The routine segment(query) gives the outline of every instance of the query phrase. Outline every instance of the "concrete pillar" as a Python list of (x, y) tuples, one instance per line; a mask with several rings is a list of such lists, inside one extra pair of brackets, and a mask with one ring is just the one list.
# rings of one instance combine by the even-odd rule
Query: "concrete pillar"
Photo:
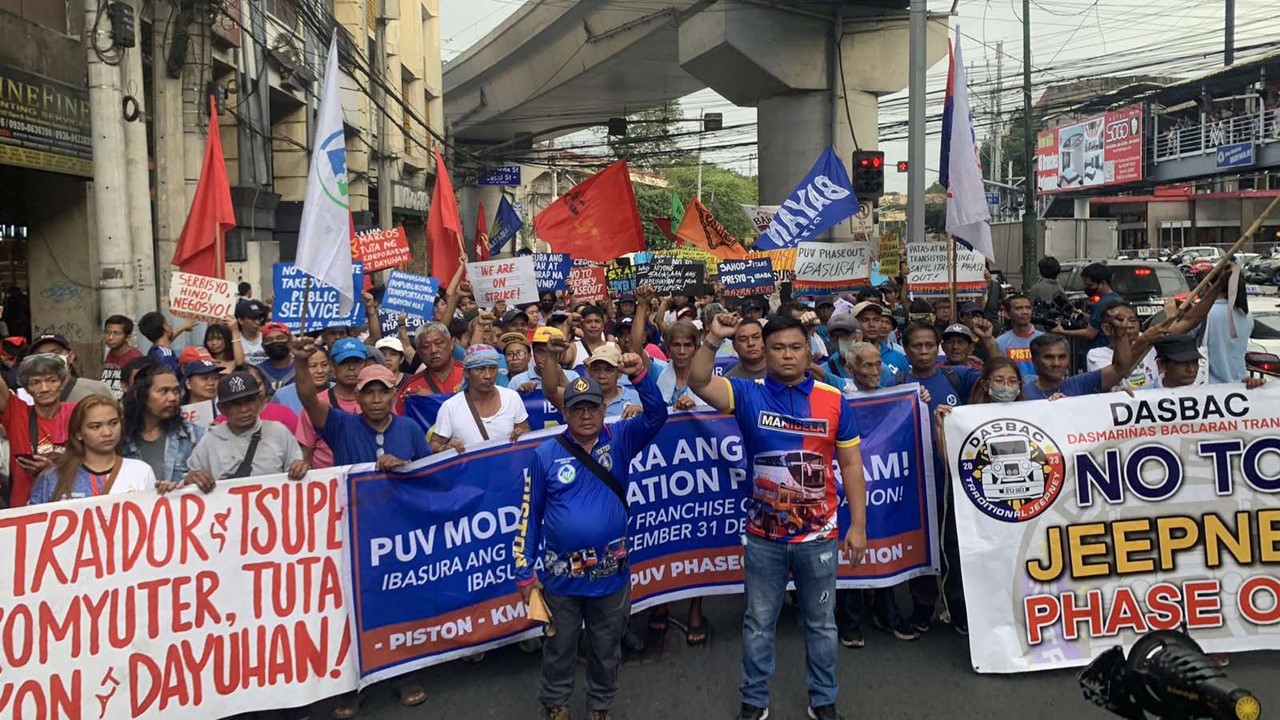
[[(166, 71), (164, 59), (168, 57), (171, 33), (155, 32), (153, 36), (153, 57), (157, 58), (152, 78), (153, 95), (150, 109), (155, 139), (156, 249), (157, 283), (161, 292), (166, 292), (171, 268), (170, 264), (188, 209), (185, 187), (185, 131), (183, 125), (183, 90), (181, 78), (171, 78)], [(169, 17), (175, 0), (157, 0), (154, 11), (156, 17)]]
[[(129, 312), (137, 316), (155, 307), (157, 301), (155, 283), (156, 271), (148, 156), (147, 127), (147, 99), (144, 89), (139, 82), (135, 90), (129, 87), (123, 88), (124, 93), (133, 97), (137, 104), (138, 116), (124, 125), (125, 154), (130, 237), (133, 262), (129, 280), (133, 287), (133, 297)], [(124, 61), (126, 76), (130, 78), (142, 78), (142, 47), (127, 49)], [(132, 0), (135, 16), (135, 36), (141, 38), (142, 0)]]

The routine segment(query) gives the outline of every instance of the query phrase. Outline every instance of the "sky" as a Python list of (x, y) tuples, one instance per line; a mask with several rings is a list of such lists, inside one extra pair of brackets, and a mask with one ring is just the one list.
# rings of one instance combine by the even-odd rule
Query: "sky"
[[(1095, 75), (1138, 73), (1181, 76), (1210, 70), (1222, 64), (1224, 17), (1223, 0), (1032, 0), (1032, 85), (1070, 80)], [(1014, 108), (1021, 108), (1022, 40), (1021, 3), (1017, 0), (959, 0), (951, 25), (954, 32), (958, 25), (969, 78), (970, 98), (979, 140), (995, 130)], [(445, 63), (492, 30), (523, 4), (520, 0), (440, 0), (442, 42)], [(906, 159), (907, 91), (880, 98), (880, 148), (886, 154), (886, 191), (906, 192), (908, 175), (895, 171), (895, 162)], [(709, 89), (681, 98), (685, 117), (698, 117), (700, 112), (723, 112), (725, 125), (752, 124), (705, 138), (706, 145), (739, 143), (755, 139), (755, 108), (735, 106)], [(1280, 49), (1280, 14), (1275, 13), (1275, 0), (1236, 0), (1236, 45), (1238, 58), (1246, 56), (1245, 47), (1270, 43), (1272, 49)], [(748, 174), (755, 174), (755, 148), (747, 147), (706, 152), (703, 158)], [(926, 113), (936, 117), (941, 111), (947, 71), (945, 58), (928, 71)], [(931, 122), (927, 139), (926, 186), (936, 181), (939, 149), (937, 122)], [(947, 12), (952, 0), (928, 0), (930, 12)], [(999, 59), (1003, 58), (1003, 93), (994, 92)], [(1003, 42), (1003, 55), (996, 53), (999, 42)]]

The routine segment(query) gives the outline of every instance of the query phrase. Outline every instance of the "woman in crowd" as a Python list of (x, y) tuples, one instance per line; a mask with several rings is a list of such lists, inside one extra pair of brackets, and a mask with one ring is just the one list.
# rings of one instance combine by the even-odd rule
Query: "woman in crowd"
[(238, 324), (232, 320), (227, 323), (210, 323), (206, 331), (203, 344), (215, 361), (223, 365), (227, 372), (231, 371), (237, 366), (245, 363), (242, 343), (240, 341)]
[(36, 478), (29, 504), (38, 504), (110, 494), (154, 490), (157, 482), (151, 467), (143, 461), (123, 458), (119, 453), (123, 431), (122, 407), (112, 398), (100, 395), (90, 395), (77, 404), (71, 414), (65, 450), (57, 464), (45, 470)]

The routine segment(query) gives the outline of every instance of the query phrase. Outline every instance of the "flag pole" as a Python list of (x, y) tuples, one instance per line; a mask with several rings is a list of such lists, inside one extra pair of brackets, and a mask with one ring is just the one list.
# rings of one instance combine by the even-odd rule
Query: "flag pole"
[(309, 304), (309, 299), (312, 283), (312, 277), (307, 273), (305, 280), (303, 302), (301, 313), (300, 329), (299, 334), (306, 335), (306, 326)]
[(948, 292), (952, 323), (957, 322), (957, 251), (955, 237), (949, 237), (948, 248)]

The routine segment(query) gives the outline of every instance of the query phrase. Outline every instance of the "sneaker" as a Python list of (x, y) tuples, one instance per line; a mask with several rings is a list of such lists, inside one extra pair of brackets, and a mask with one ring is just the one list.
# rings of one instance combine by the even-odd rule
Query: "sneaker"
[(855, 625), (850, 627), (840, 629), (839, 634), (839, 638), (840, 642), (844, 647), (857, 649), (865, 647), (865, 638), (859, 626)]
[(587, 716), (587, 720), (611, 720), (614, 719), (610, 710), (589, 710)]
[(542, 638), (535, 637), (523, 640), (517, 645), (522, 652), (530, 654), (540, 652), (542, 647)]
[(910, 628), (920, 634), (928, 632), (931, 626), (933, 613), (931, 608), (925, 608), (918, 605), (913, 611), (907, 623)]
[(880, 631), (892, 634), (897, 640), (910, 641), (918, 639), (920, 634), (909, 622), (903, 619), (899, 618), (897, 622), (891, 625), (879, 616), (873, 616), (873, 625)]
[(550, 706), (542, 705), (541, 720), (572, 720), (569, 708), (566, 706)]
[(957, 633), (962, 636), (966, 637), (969, 635), (969, 631), (966, 617), (958, 615), (953, 615), (951, 624)]
[(828, 705), (816, 708), (811, 706), (808, 709), (808, 717), (812, 720), (844, 720), (843, 716), (837, 711), (835, 705)]
[(738, 720), (766, 720), (769, 716), (769, 709), (756, 707), (743, 702), (739, 715), (737, 716)]

